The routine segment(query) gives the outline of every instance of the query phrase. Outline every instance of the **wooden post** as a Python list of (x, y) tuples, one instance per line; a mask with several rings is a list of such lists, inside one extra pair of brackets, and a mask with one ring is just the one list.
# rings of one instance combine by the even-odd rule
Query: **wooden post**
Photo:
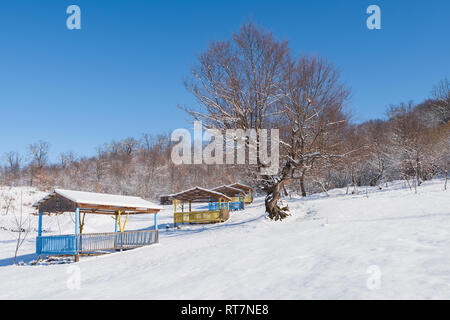
[(193, 211), (192, 210), (191, 205), (192, 201), (190, 199), (189, 202), (189, 212)]
[(39, 216), (38, 231), (38, 236), (40, 237), (42, 234), (42, 212), (39, 212)]
[(176, 221), (177, 205), (177, 199), (173, 199), (174, 207), (174, 228), (176, 228)]
[(122, 232), (126, 231), (125, 230), (126, 225), (129, 215), (129, 213), (127, 213), (126, 218), (122, 227)]
[(118, 219), (120, 235), (120, 252), (122, 252), (123, 242), (122, 235), (123, 237), (123, 231), (121, 223), (121, 213), (122, 213), (120, 209), (118, 212)]
[[(118, 215), (116, 212), (115, 219), (115, 231), (113, 232), (117, 233), (118, 225)], [(116, 250), (117, 245), (116, 240), (116, 234), (114, 237), (114, 249)]]
[(239, 204), (240, 208), (240, 209), (244, 209), (243, 208), (241, 197), (241, 192), (239, 192), (239, 202), (240, 206)]
[(159, 240), (159, 235), (158, 226), (157, 213), (155, 213), (154, 216), (154, 227), (156, 234), (156, 241), (158, 244)]
[(38, 236), (37, 243), (38, 243), (36, 252), (38, 256), (38, 261), (40, 261), (41, 255), (40, 255), (41, 253), (42, 247), (42, 242), (40, 238), (42, 235), (42, 212), (39, 211), (39, 215), (38, 230)]

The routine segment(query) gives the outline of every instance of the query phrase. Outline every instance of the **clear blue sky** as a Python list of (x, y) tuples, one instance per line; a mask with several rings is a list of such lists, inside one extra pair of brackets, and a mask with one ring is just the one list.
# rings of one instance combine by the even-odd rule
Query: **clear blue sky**
[[(140, 137), (142, 133), (155, 133), (168, 132), (175, 128), (188, 127), (186, 114), (176, 108), (177, 103), (188, 105), (194, 101), (183, 87), (182, 80), (189, 75), (190, 64), (195, 61), (195, 54), (203, 50), (210, 40), (227, 38), (249, 18), (273, 32), (278, 38), (289, 40), (295, 54), (309, 53), (326, 57), (341, 70), (343, 79), (354, 90), (350, 106), (355, 115), (354, 120), (359, 121), (383, 116), (388, 105), (410, 100), (419, 102), (429, 96), (432, 86), (444, 77), (450, 77), (450, 0), (399, 0), (379, 1), (352, 0), (338, 1), (313, 0), (271, 1), (262, 0), (152, 1), (49, 0), (43, 1), (3, 0), (0, 5), (0, 155), (11, 149), (25, 154), (28, 144), (41, 140), (50, 141), (53, 160), (60, 152), (69, 151), (91, 156), (98, 145), (130, 136)], [(371, 4), (378, 4), (382, 11), (382, 30), (371, 31), (366, 28), (366, 8)], [(80, 5), (82, 15), (82, 29), (70, 31), (66, 27), (66, 8), (71, 4)]]

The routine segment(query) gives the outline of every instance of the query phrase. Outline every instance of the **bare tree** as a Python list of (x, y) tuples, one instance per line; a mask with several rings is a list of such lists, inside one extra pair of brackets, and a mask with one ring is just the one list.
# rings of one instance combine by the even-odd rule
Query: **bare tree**
[(23, 244), (27, 237), (31, 229), (31, 221), (30, 214), (25, 214), (23, 211), (23, 204), (22, 195), (21, 193), (20, 208), (20, 213), (17, 215), (15, 211), (14, 212), (13, 228), (11, 230), (15, 235), (16, 239), (16, 243), (13, 262), (16, 264), (17, 255), (20, 248)]
[(450, 168), (450, 121), (448, 123), (437, 128), (435, 137), (434, 138), (435, 142), (433, 152), (438, 160), (438, 165), (440, 169), (441, 173), (443, 173), (445, 178), (444, 186), (444, 190), (447, 190), (448, 180), (448, 176)]
[(6, 161), (7, 165), (7, 171), (11, 176), (12, 180), (17, 178), (21, 168), (22, 159), (21, 155), (17, 152), (12, 151), (10, 152), (5, 153), (4, 157)]
[[(331, 134), (346, 125), (346, 118), (342, 112), (343, 105), (348, 96), (348, 92), (339, 81), (339, 75), (333, 67), (322, 60), (314, 58), (303, 58), (291, 63), (287, 42), (280, 42), (270, 33), (252, 23), (243, 25), (238, 33), (234, 34), (231, 40), (212, 43), (206, 51), (199, 56), (198, 64), (192, 70), (192, 79), (185, 82), (186, 87), (196, 98), (200, 108), (184, 108), (194, 119), (203, 121), (207, 127), (222, 130), (227, 129), (256, 130), (258, 138), (260, 130), (277, 128), (281, 131), (280, 166), (278, 173), (274, 175), (260, 174), (261, 170), (268, 166), (257, 151), (256, 165), (247, 165), (249, 172), (261, 189), (266, 192), (266, 210), (270, 218), (275, 220), (282, 219), (287, 216), (286, 209), (278, 205), (284, 183), (290, 179), (297, 173), (304, 179), (306, 173), (317, 161), (327, 161), (337, 154), (338, 136)], [(261, 146), (257, 137), (256, 148), (259, 152)], [(245, 141), (250, 148), (248, 136)]]
[[(274, 123), (271, 118), (276, 114), (280, 97), (280, 87), (283, 80), (283, 65), (287, 57), (288, 49), (287, 43), (278, 41), (271, 34), (251, 23), (243, 25), (239, 31), (233, 35), (231, 40), (214, 42), (210, 44), (209, 48), (198, 57), (198, 64), (192, 68), (192, 80), (184, 82), (187, 90), (193, 94), (197, 100), (199, 108), (183, 108), (191, 115), (194, 120), (202, 121), (206, 127), (221, 130), (230, 129), (255, 130), (258, 137), (260, 129), (271, 129)], [(270, 216), (278, 219), (284, 217), (284, 213), (276, 211), (272, 203), (277, 203), (281, 184), (272, 185), (268, 182), (263, 186), (268, 193), (266, 208)], [(254, 176), (267, 181), (257, 173), (264, 166), (257, 152), (256, 166), (249, 168)], [(269, 195), (274, 192), (277, 194), (269, 200)], [(260, 147), (257, 140), (255, 149), (259, 150)], [(248, 148), (249, 139), (245, 139)]]
[(339, 80), (339, 74), (333, 66), (322, 59), (314, 57), (302, 57), (298, 61), (288, 62), (285, 69), (285, 81), (281, 87), (283, 96), (281, 114), (286, 120), (287, 127), (282, 145), (285, 151), (288, 160), (292, 162), (293, 168), (292, 179), (296, 174), (299, 180), (302, 196), (306, 196), (305, 181), (308, 172), (315, 166), (327, 161), (332, 161), (342, 150), (342, 139), (339, 139), (347, 125), (347, 118), (343, 111), (344, 105), (348, 98), (350, 93)]
[(441, 123), (445, 123), (450, 121), (450, 84), (449, 79), (445, 78), (438, 83), (433, 89), (432, 94), (433, 99), (432, 104), (433, 110)]
[(70, 151), (68, 152), (61, 153), (59, 157), (60, 161), (60, 165), (62, 169), (65, 169), (69, 167), (76, 161), (76, 157), (74, 152)]
[(413, 176), (415, 179), (414, 186), (421, 184), (426, 178), (427, 167), (431, 167), (429, 162), (425, 161), (430, 151), (431, 144), (430, 143), (431, 139), (430, 130), (414, 109), (412, 101), (407, 104), (402, 103), (398, 106), (391, 106), (388, 113), (390, 120), (391, 137), (393, 142), (393, 148), (392, 153), (396, 153), (396, 160), (400, 168), (403, 177), (408, 181), (408, 177)]
[(136, 151), (139, 145), (139, 143), (136, 139), (132, 137), (129, 137), (122, 141), (122, 145), (123, 151), (127, 156), (129, 156), (133, 155)]
[[(348, 152), (347, 156), (340, 161), (345, 169), (347, 179), (346, 183), (347, 187), (347, 195), (351, 184), (353, 187), (352, 194), (357, 193), (358, 186), (363, 185), (363, 173), (369, 159), (369, 155), (370, 155), (368, 142), (363, 133), (364, 131), (364, 127), (360, 125), (350, 125), (342, 136), (343, 140), (345, 143), (344, 147)], [(354, 152), (355, 149), (358, 152)]]
[(12, 197), (8, 191), (3, 191), (0, 195), (0, 208), (2, 212), (2, 215), (8, 215), (8, 213), (15, 210), (15, 208), (14, 204), (16, 200), (13, 196)]
[(29, 145), (28, 150), (29, 150), (29, 154), (31, 158), (30, 169), (30, 173), (31, 177), (30, 184), (32, 187), (34, 178), (37, 174), (41, 174), (44, 167), (47, 164), (49, 151), (49, 143), (43, 141), (39, 141), (39, 142)]

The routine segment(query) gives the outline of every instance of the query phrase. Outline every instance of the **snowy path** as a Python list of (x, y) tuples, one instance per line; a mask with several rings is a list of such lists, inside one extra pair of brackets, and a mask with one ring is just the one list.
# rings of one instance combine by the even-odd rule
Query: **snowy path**
[[(0, 299), (22, 298), (39, 299), (53, 298), (62, 299), (78, 298), (125, 299), (332, 299), (386, 299), (439, 298), (450, 299), (450, 191), (442, 191), (442, 181), (432, 181), (419, 188), (418, 194), (413, 193), (400, 182), (385, 190), (370, 190), (367, 197), (364, 191), (357, 195), (345, 195), (345, 190), (332, 190), (329, 197), (317, 195), (302, 199), (287, 199), (293, 215), (282, 222), (274, 223), (265, 218), (262, 198), (242, 212), (234, 213), (229, 221), (223, 224), (200, 226), (186, 225), (180, 230), (166, 230), (163, 226), (172, 222), (172, 208), (162, 211), (160, 222), (161, 233), (160, 244), (130, 251), (96, 257), (83, 258), (79, 264), (42, 266), (12, 266), (9, 261), (14, 245), (0, 230)], [(112, 227), (110, 219), (93, 217), (88, 220), (89, 232)], [(67, 282), (75, 265), (80, 268), (81, 284), (79, 291), (68, 289)], [(369, 290), (366, 282), (374, 275), (367, 273), (369, 267), (374, 265), (381, 273), (379, 289)], [(131, 219), (129, 229), (143, 228), (152, 224), (150, 216)], [(31, 259), (34, 248), (33, 234), (22, 250), (23, 260)], [(70, 221), (64, 221), (63, 228), (70, 228)], [(56, 231), (54, 221), (47, 221)]]

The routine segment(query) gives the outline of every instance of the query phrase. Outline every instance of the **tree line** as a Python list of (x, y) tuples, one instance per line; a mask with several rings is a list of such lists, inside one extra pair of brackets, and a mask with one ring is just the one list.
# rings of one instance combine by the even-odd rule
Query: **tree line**
[(0, 184), (12, 186), (33, 186), (43, 190), (49, 191), (57, 187), (61, 188), (128, 195), (135, 195), (150, 199), (156, 199), (161, 195), (165, 195), (188, 188), (193, 185), (206, 186), (214, 186), (219, 180), (229, 184), (240, 177), (237, 168), (229, 168), (223, 170), (217, 166), (205, 165), (177, 166), (172, 163), (170, 156), (173, 143), (170, 139), (170, 134), (144, 134), (139, 138), (130, 137), (119, 141), (113, 141), (96, 148), (96, 155), (88, 157), (77, 155), (73, 152), (65, 152), (58, 155), (58, 162), (54, 163), (49, 162), (50, 146), (48, 142), (40, 141), (29, 145), (27, 154), (22, 155), (15, 151), (4, 154), (4, 164), (0, 169)]

